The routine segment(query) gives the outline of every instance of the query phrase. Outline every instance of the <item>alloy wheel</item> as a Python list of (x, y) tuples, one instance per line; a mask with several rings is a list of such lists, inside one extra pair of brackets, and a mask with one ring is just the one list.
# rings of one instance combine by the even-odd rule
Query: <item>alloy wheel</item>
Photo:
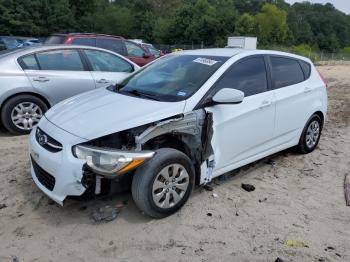
[(22, 130), (31, 130), (39, 121), (43, 115), (42, 109), (36, 104), (32, 102), (24, 102), (20, 103), (14, 107), (11, 113), (11, 119), (14, 125), (18, 128)]
[(183, 198), (188, 188), (189, 184), (189, 174), (183, 166), (179, 164), (170, 164), (163, 168), (157, 175), (153, 183), (152, 194), (153, 200), (156, 206), (163, 208), (169, 208), (174, 206), (180, 202)]
[(307, 130), (306, 135), (306, 144), (308, 148), (313, 148), (316, 144), (320, 135), (320, 126), (318, 121), (315, 120), (311, 122)]

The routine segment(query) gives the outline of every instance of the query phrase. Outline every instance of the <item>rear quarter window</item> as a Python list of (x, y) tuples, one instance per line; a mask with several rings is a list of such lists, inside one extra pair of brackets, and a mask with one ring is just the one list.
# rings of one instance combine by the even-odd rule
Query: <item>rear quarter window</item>
[(270, 56), (273, 82), (274, 88), (276, 89), (293, 85), (297, 84), (304, 81), (305, 80), (304, 75), (304, 73), (300, 64), (298, 60), (290, 58), (284, 57), (276, 57), (272, 56), (271, 58)]
[(39, 67), (36, 59), (34, 54), (32, 55), (28, 55), (20, 58), (18, 61), (23, 70), (39, 70)]
[(299, 62), (302, 68), (304, 74), (305, 80), (309, 78), (311, 74), (311, 65), (308, 63), (304, 61), (300, 60)]

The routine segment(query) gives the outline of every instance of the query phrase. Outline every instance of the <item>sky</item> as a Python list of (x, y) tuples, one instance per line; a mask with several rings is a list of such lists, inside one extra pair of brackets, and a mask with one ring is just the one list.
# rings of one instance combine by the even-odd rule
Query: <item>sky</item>
[[(342, 11), (347, 14), (350, 14), (350, 0), (307, 0), (310, 2), (315, 3), (319, 3), (324, 4), (328, 2), (333, 4), (336, 8)], [(296, 2), (302, 2), (306, 0), (287, 0), (285, 1), (291, 4), (292, 4)]]

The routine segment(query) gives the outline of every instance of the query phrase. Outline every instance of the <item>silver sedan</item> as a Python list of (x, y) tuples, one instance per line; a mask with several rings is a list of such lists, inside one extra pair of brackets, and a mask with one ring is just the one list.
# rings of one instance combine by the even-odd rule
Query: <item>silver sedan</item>
[(0, 52), (0, 104), (1, 120), (5, 128), (13, 134), (27, 134), (38, 122), (48, 108), (61, 101), (72, 96), (97, 88), (104, 87), (118, 83), (139, 68), (136, 64), (124, 57), (116, 53), (103, 49), (93, 47), (81, 46), (70, 46), (59, 45), (55, 46), (48, 46), (21, 48), (12, 50), (7, 50)]

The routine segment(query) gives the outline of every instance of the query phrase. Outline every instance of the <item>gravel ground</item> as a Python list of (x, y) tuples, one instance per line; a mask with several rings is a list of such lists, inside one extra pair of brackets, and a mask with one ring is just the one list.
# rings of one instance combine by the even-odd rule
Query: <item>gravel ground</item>
[[(56, 205), (40, 192), (33, 183), (30, 176), (27, 146), (27, 136), (15, 137), (0, 129), (0, 261), (65, 261), (275, 261), (278, 256), (285, 261), (350, 261), (350, 207), (346, 207), (343, 188), (344, 176), (350, 173), (350, 66), (323, 66), (319, 68), (330, 82), (329, 93), (329, 117), (318, 149), (310, 155), (298, 155), (289, 150), (280, 153), (226, 175), (224, 179), (213, 182), (214, 191), (210, 192), (200, 188), (196, 189), (189, 201), (179, 213), (162, 220), (156, 220), (143, 216), (134, 205), (129, 193), (104, 200), (97, 200), (86, 202), (69, 200), (63, 208)], [(91, 214), (96, 208), (108, 205), (113, 206), (127, 200), (128, 204), (122, 209), (117, 219), (107, 223), (96, 223), (91, 218)], [(241, 183), (252, 183), (257, 189), (249, 193), (241, 189)], [(297, 246), (286, 245), (288, 240), (295, 241)]]

